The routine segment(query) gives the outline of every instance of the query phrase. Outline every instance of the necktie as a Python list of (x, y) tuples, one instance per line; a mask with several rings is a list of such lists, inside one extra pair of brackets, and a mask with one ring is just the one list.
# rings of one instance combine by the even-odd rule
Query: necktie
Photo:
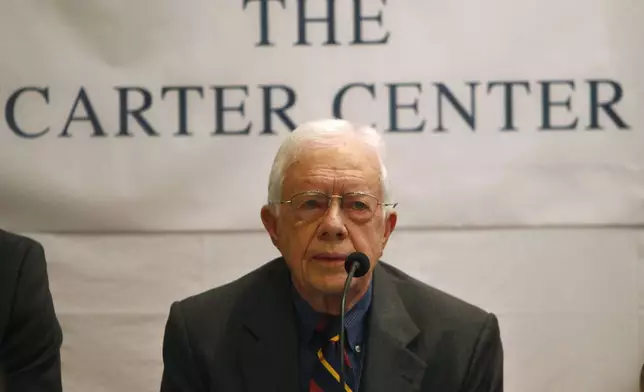
[(309, 392), (353, 392), (354, 382), (354, 374), (347, 354), (345, 349), (344, 361), (345, 367), (344, 388), (340, 388), (340, 373), (341, 369), (340, 364), (339, 317), (333, 321), (326, 319), (322, 320), (317, 326), (314, 341), (316, 351), (315, 353), (317, 360), (315, 363), (311, 380), (309, 384)]

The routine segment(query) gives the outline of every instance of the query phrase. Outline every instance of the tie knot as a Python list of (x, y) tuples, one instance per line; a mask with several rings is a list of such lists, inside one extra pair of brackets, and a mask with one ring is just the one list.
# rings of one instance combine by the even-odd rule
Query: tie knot
[(340, 330), (340, 318), (337, 316), (323, 315), (318, 322), (315, 328), (315, 334), (318, 338), (324, 341), (338, 341)]

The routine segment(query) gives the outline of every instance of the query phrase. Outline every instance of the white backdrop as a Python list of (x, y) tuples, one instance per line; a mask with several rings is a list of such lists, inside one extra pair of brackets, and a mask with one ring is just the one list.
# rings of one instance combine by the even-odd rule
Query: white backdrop
[(37, 238), (46, 246), (56, 307), (64, 329), (64, 382), (67, 391), (158, 391), (163, 327), (172, 301), (239, 277), (277, 254), (261, 230), (259, 215), (273, 154), (291, 126), (308, 120), (336, 116), (376, 125), (389, 145), (388, 161), (400, 218), (384, 259), (422, 280), (499, 314), (506, 353), (507, 392), (634, 392), (644, 356), (644, 89), (640, 74), (644, 67), (644, 3), (634, 0), (496, 0), (487, 2), (407, 0), (336, 1), (333, 22), (303, 22), (297, 17), (325, 17), (328, 0), (216, 1), (25, 1), (0, 3), (0, 109), (0, 226)]

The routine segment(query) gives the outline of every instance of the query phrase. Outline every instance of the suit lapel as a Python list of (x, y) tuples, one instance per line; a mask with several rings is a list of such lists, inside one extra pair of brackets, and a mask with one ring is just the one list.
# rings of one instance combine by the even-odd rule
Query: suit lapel
[(252, 289), (251, 295), (247, 298), (248, 306), (242, 306), (246, 311), (242, 317), (243, 329), (239, 344), (239, 359), (247, 392), (296, 392), (299, 388), (298, 352), (296, 322), (292, 299), (289, 294), (290, 279), (287, 268), (282, 260), (278, 259), (268, 272), (268, 278), (258, 283), (258, 287)]
[(369, 326), (364, 373), (365, 378), (363, 391), (374, 392), (384, 391), (411, 392), (419, 390), (426, 367), (426, 363), (411, 351), (408, 346), (419, 333), (419, 329), (408, 314), (400, 297), (395, 283), (385, 270), (378, 264), (374, 270), (373, 279), (374, 289), (372, 307), (369, 318)]

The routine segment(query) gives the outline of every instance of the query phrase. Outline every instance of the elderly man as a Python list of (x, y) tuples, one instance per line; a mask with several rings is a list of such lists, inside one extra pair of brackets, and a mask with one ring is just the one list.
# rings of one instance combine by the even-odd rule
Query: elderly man
[[(421, 283), (380, 259), (398, 218), (391, 202), (379, 135), (373, 129), (357, 127), (343, 120), (327, 120), (302, 125), (292, 132), (278, 151), (270, 175), (267, 204), (261, 210), (261, 218), (270, 239), (282, 256), (233, 282), (172, 304), (165, 332), (163, 354), (165, 367), (160, 388), (164, 392), (240, 392), (352, 391), (383, 392), (500, 392), (503, 388), (503, 350), (496, 316)], [(338, 316), (347, 273), (344, 266), (345, 257), (357, 251), (369, 256), (370, 267), (366, 275), (351, 280), (346, 303), (345, 342), (339, 342)], [(340, 343), (345, 345), (343, 389), (340, 384), (341, 361), (338, 352)]]

